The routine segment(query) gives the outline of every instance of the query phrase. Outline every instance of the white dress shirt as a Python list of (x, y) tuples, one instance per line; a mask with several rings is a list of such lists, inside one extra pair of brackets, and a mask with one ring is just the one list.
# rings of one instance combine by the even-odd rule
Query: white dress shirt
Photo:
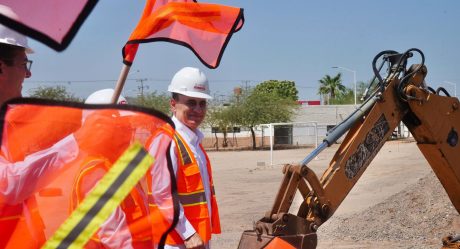
[[(190, 148), (193, 155), (197, 161), (200, 171), (207, 201), (208, 208), (209, 212), (209, 217), (211, 217), (211, 189), (207, 167), (206, 157), (203, 150), (201, 149), (200, 144), (204, 136), (201, 132), (197, 129), (193, 131), (182, 123), (175, 117), (173, 115), (172, 119), (174, 123), (176, 128), (176, 132), (181, 135), (184, 140)], [(179, 221), (176, 227), (176, 232), (180, 235), (182, 239), (186, 239), (193, 235), (196, 231), (186, 217), (185, 218), (184, 211), (182, 205), (180, 205)], [(178, 155), (176, 153), (176, 144), (172, 143), (170, 154), (172, 161), (174, 172), (177, 176), (178, 163), (177, 162)], [(165, 249), (182, 249), (186, 247), (182, 245), (175, 246), (169, 245), (165, 245)], [(209, 244), (205, 246), (209, 249)]]

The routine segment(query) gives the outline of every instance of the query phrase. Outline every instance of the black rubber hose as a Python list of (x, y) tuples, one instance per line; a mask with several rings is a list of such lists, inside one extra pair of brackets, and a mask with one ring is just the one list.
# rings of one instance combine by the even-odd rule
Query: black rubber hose
[(442, 92), (446, 95), (444, 96), (451, 97), (451, 96), (447, 91), (445, 88), (441, 87), (440, 87), (438, 89), (437, 87), (436, 94), (440, 95), (438, 94), (441, 92)]
[(406, 85), (409, 78), (417, 72), (423, 67), (425, 62), (425, 58), (423, 52), (420, 50), (416, 48), (412, 48), (408, 50), (407, 50), (400, 59), (398, 63), (398, 67), (400, 66), (404, 59), (404, 63), (406, 63), (408, 58), (411, 57), (411, 53), (414, 51), (421, 55), (421, 62), (417, 68), (413, 71), (409, 73), (404, 75), (401, 79), (400, 83), (398, 87), (398, 91), (401, 99), (405, 101), (410, 98), (413, 99), (413, 97), (409, 96), (404, 93), (404, 88)]
[(398, 54), (398, 52), (391, 50), (386, 50), (377, 54), (374, 58), (372, 62), (372, 66), (373, 70), (375, 76), (379, 81), (380, 88), (382, 92), (384, 91), (384, 87), (385, 87), (384, 83), (379, 71), (376, 66), (376, 63), (379, 58), (383, 55), (392, 54)]

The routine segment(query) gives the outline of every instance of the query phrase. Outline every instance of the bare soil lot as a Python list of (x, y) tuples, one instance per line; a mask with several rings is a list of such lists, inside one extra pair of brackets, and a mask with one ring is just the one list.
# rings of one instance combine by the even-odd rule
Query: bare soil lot
[[(387, 142), (332, 218), (318, 229), (318, 248), (441, 248), (441, 237), (454, 233), (460, 233), (460, 216), (450, 202), (444, 190), (414, 142), (402, 141)], [(242, 151), (210, 152), (209, 156), (212, 163), (223, 231), (221, 235), (214, 236), (212, 246), (216, 249), (224, 249), (237, 248), (242, 231), (252, 228), (254, 222), (261, 218), (271, 207), (282, 178), (281, 168), (283, 163), (298, 163), (313, 149), (275, 150), (276, 165), (270, 165), (270, 151)], [(315, 160), (308, 164), (320, 177), (327, 167), (338, 146), (334, 145), (326, 150)], [(302, 199), (296, 198), (291, 211), (299, 205)]]

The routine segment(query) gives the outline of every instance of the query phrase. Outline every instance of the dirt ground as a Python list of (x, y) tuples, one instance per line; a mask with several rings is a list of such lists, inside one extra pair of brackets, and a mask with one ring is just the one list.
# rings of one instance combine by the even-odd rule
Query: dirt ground
[[(426, 161), (414, 142), (402, 141), (392, 141), (385, 144), (374, 160), (334, 215), (318, 229), (318, 248), (441, 248), (441, 237), (454, 233), (460, 233), (460, 216), (450, 202), (445, 192)], [(278, 164), (270, 165), (270, 151), (242, 151), (210, 152), (209, 154), (213, 167), (215, 187), (218, 199), (223, 233), (213, 237), (212, 247), (218, 249), (236, 249), (243, 230), (252, 229), (253, 223), (262, 217), (271, 207), (282, 178), (281, 168), (283, 163), (297, 163), (307, 156), (313, 149), (302, 149), (274, 151), (273, 157)], [(316, 160), (312, 161), (309, 165), (320, 177), (328, 165), (338, 146), (334, 145), (322, 152)], [(302, 200), (299, 193), (290, 209), (294, 213)]]

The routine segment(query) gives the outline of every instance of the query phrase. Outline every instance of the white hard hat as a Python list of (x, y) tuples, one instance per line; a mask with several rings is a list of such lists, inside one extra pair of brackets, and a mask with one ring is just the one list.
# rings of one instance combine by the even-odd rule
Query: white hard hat
[(10, 29), (5, 26), (0, 24), (0, 43), (2, 43), (21, 47), (25, 48), (26, 53), (31, 53), (35, 52), (28, 46), (27, 37), (21, 34), (20, 34), (15, 31)]
[[(110, 89), (105, 89), (99, 90), (89, 95), (85, 101), (86, 104), (110, 104), (114, 91), (115, 90), (108, 88)], [(127, 101), (121, 94), (118, 99), (117, 104), (127, 104)]]
[(180, 94), (191, 97), (208, 99), (212, 99), (212, 96), (210, 96), (209, 84), (207, 79), (205, 75), (200, 69), (191, 67), (184, 67), (176, 73), (172, 79), (167, 91)]

